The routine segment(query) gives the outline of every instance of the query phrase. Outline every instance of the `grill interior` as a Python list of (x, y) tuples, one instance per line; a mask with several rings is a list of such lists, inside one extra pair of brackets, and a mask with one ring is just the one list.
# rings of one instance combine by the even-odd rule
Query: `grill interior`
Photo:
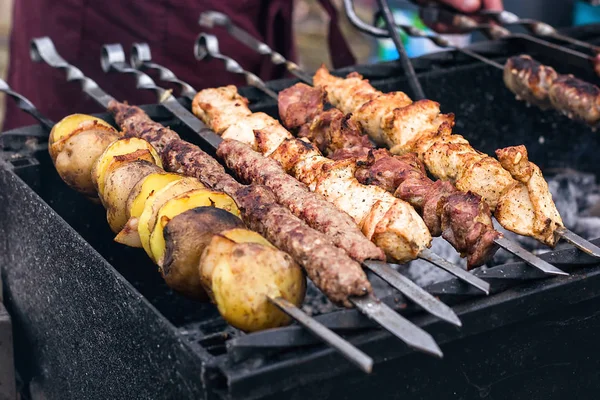
[[(218, 395), (226, 392), (235, 397), (243, 393), (253, 398), (344, 373), (354, 376), (355, 372), (337, 355), (311, 340), (310, 336), (295, 326), (281, 330), (297, 347), (278, 349), (259, 345), (268, 339), (268, 335), (256, 335), (258, 341), (237, 345), (229, 339), (247, 336), (225, 324), (212, 305), (189, 301), (170, 290), (141, 250), (124, 247), (112, 241), (113, 234), (106, 223), (104, 210), (66, 187), (56, 173), (44, 148), (33, 153), (39, 164), (30, 165), (22, 159), (12, 162), (15, 172), (129, 282), (176, 330), (178, 336), (185, 339), (190, 348), (199, 348), (209, 371), (201, 383)], [(531, 159), (550, 177), (554, 170), (572, 169), (599, 176), (600, 170), (597, 160), (600, 137), (590, 129), (553, 112), (544, 112), (516, 101), (503, 84), (501, 71), (452, 53), (440, 53), (415, 59), (415, 65), (427, 97), (442, 103), (442, 112), (454, 112), (457, 117), (455, 132), (464, 136), (479, 150), (492, 154), (496, 148), (519, 144), (526, 144)], [(596, 266), (584, 270), (576, 270), (569, 279), (557, 285), (547, 281), (524, 282), (517, 280), (494, 282), (496, 291), (512, 287), (500, 295), (487, 298), (464, 296), (444, 296), (444, 282), (434, 284), (428, 289), (450, 303), (460, 303), (468, 299), (473, 300), (457, 307), (466, 326), (459, 331), (420, 314), (413, 320), (434, 334), (440, 344), (471, 337), (482, 337), (482, 333), (546, 311), (553, 303), (548, 299), (563, 300), (558, 291), (575, 303), (595, 295), (595, 290), (578, 294), (573, 293), (576, 283), (587, 281), (591, 286), (600, 272)], [(334, 325), (349, 324), (357, 329), (344, 333), (380, 362), (398, 357), (409, 351), (382, 331), (370, 331), (368, 322), (352, 310), (322, 315), (322, 320)], [(518, 40), (477, 44), (473, 47), (498, 60), (524, 51), (564, 73), (572, 72), (598, 83), (598, 79), (575, 64), (566, 65), (559, 55), (548, 54)], [(382, 91), (410, 90), (397, 64), (386, 64), (355, 67)], [(159, 106), (146, 106), (146, 110), (152, 118), (177, 131), (185, 139), (200, 145), (200, 140)], [(277, 117), (276, 104), (254, 88), (244, 88), (240, 93), (250, 99), (254, 111), (263, 111)], [(595, 263), (571, 250), (556, 254), (553, 260), (566, 265)], [(600, 26), (573, 29), (572, 35), (594, 43), (600, 43)], [(406, 308), (401, 296), (388, 292), (385, 301), (399, 308)], [(282, 80), (268, 83), (274, 91), (290, 86), (296, 80)], [(426, 366), (438, 361), (419, 360), (425, 356), (412, 354), (406, 358)], [(321, 298), (315, 294), (313, 311), (318, 315)], [(482, 353), (488, 351), (481, 338)], [(28, 126), (20, 130), (40, 129)], [(103, 118), (113, 122), (107, 114)], [(544, 307), (537, 303), (544, 299)]]

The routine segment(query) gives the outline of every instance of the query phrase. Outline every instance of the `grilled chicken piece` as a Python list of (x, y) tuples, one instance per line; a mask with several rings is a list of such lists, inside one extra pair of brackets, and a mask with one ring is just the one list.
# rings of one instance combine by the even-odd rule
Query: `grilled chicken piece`
[(600, 90), (597, 86), (569, 75), (558, 74), (553, 68), (541, 64), (527, 55), (522, 55), (509, 58), (505, 64), (504, 75), (504, 81), (507, 87), (520, 99), (536, 105), (543, 109), (554, 108), (571, 118), (580, 120), (590, 125), (594, 126), (600, 122)]
[[(445, 119), (439, 126), (438, 133), (433, 133), (424, 128), (425, 124), (423, 117), (415, 128), (410, 129), (412, 117), (395, 110), (385, 116), (381, 121), (387, 121), (389, 132), (386, 137), (394, 140), (392, 149), (397, 153), (416, 151), (431, 174), (438, 178), (453, 181), (459, 190), (480, 195), (488, 204), (503, 227), (514, 232), (532, 237), (552, 247), (556, 242), (556, 235), (548, 234), (548, 230), (556, 229), (559, 225), (556, 219), (555, 207), (539, 207), (532, 204), (540, 202), (535, 199), (541, 196), (547, 201), (551, 196), (548, 190), (535, 179), (537, 190), (546, 190), (543, 194), (532, 192), (533, 182), (523, 183), (518, 182), (502, 166), (498, 161), (477, 151), (471, 147), (467, 140), (460, 136), (451, 134), (450, 118), (441, 114), (429, 124), (434, 125), (439, 118)], [(348, 91), (344, 89), (346, 79), (333, 76), (322, 66), (314, 76), (315, 85), (323, 86), (328, 92), (328, 100), (334, 104), (343, 104)], [(358, 77), (354, 75), (347, 79), (349, 88), (361, 85), (362, 90), (367, 90), (368, 81), (363, 80), (362, 84), (358, 82)], [(367, 130), (370, 136), (376, 139), (380, 133)], [(548, 226), (548, 220), (556, 222)], [(501, 210), (495, 209), (501, 205)], [(355, 111), (349, 108), (348, 112)], [(540, 172), (539, 178), (543, 180)]]
[(521, 145), (497, 150), (496, 155), (502, 164), (520, 184), (510, 193), (503, 197), (508, 198), (513, 195), (521, 201), (505, 202), (500, 202), (498, 212), (504, 215), (504, 219), (517, 219), (523, 217), (522, 209), (527, 209), (528, 213), (532, 212), (535, 216), (532, 220), (531, 230), (536, 233), (540, 240), (546, 243), (553, 243), (558, 239), (555, 234), (556, 230), (564, 225), (549, 191), (548, 185), (543, 176), (539, 167), (528, 160), (528, 155), (525, 146)]
[(550, 89), (549, 96), (553, 106), (562, 113), (571, 118), (582, 121), (592, 126), (596, 126), (600, 121), (600, 88), (597, 86), (574, 77), (571, 75), (560, 75), (553, 83)]
[(243, 186), (227, 174), (219, 163), (196, 146), (184, 141), (173, 131), (151, 120), (140, 108), (112, 101), (109, 105), (109, 109), (114, 115), (117, 122), (128, 135), (142, 138), (150, 142), (160, 153), (166, 170), (198, 178), (206, 186), (227, 193), (235, 200), (247, 225), (264, 236), (277, 247), (286, 252), (306, 270), (307, 274), (332, 302), (352, 308), (349, 297), (365, 295), (373, 290), (360, 264), (353, 260), (341, 249), (335, 246), (327, 236), (310, 228), (287, 209), (276, 202), (276, 198), (270, 189), (264, 186), (256, 185)]
[(229, 85), (224, 87), (205, 89), (197, 93), (192, 102), (192, 109), (194, 114), (219, 135), (221, 135), (229, 126), (245, 117), (249, 117), (252, 113), (248, 107), (248, 100), (238, 94), (237, 89), (234, 85)]
[[(292, 136), (277, 120), (264, 113), (258, 112), (242, 118), (229, 126), (222, 134), (222, 139), (231, 139), (240, 141), (249, 145), (255, 150), (267, 156), (273, 152), (286, 138), (291, 138)], [(211, 111), (210, 114), (218, 114)]]

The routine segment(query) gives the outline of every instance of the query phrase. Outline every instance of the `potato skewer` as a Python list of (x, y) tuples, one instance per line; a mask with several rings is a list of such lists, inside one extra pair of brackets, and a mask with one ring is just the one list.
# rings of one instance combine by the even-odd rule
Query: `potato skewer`
[[(223, 193), (210, 191), (195, 179), (183, 177), (176, 181), (152, 179), (151, 183), (156, 183), (151, 193), (147, 191), (133, 190), (140, 181), (144, 181), (150, 176), (175, 176), (164, 172), (155, 150), (144, 139), (128, 138), (118, 139), (106, 146), (103, 141), (94, 140), (93, 135), (104, 136), (104, 131), (96, 129), (98, 122), (91, 117), (76, 115), (64, 118), (52, 131), (49, 140), (53, 160), (59, 159), (63, 152), (70, 151), (69, 147), (59, 148), (55, 145), (65, 134), (74, 139), (78, 136), (92, 155), (103, 151), (96, 159), (89, 157), (85, 168), (92, 178), (94, 186), (102, 189), (100, 199), (107, 209), (107, 218), (112, 230), (116, 232), (125, 225), (131, 208), (126, 207), (142, 200), (154, 221), (145, 221), (148, 228), (144, 233), (147, 253), (158, 263), (161, 274), (169, 286), (188, 297), (204, 300), (208, 295), (216, 305), (224, 319), (237, 328), (247, 331), (255, 331), (289, 324), (290, 318), (266, 300), (266, 296), (281, 297), (297, 306), (301, 304), (305, 293), (305, 280), (301, 269), (288, 255), (278, 250), (258, 234), (245, 229), (234, 201)], [(61, 176), (69, 176), (69, 167), (65, 163)], [(80, 168), (80, 161), (70, 166)], [(261, 279), (252, 279), (249, 274), (254, 274)], [(89, 195), (89, 190), (81, 191)]]

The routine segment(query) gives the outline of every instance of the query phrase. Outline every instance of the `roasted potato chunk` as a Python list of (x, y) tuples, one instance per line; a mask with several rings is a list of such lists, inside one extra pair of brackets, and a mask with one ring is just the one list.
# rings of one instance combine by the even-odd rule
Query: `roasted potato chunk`
[(237, 243), (223, 235), (215, 235), (205, 249), (200, 262), (200, 276), (206, 290), (225, 320), (234, 327), (249, 332), (278, 327), (290, 323), (290, 318), (269, 302), (268, 297), (282, 297), (299, 307), (305, 297), (306, 283), (302, 269), (285, 253), (273, 247), (256, 243), (255, 233), (248, 230), (248, 241)]
[(211, 206), (226, 210), (239, 217), (240, 213), (233, 199), (226, 194), (206, 189), (196, 189), (181, 194), (169, 200), (159, 209), (151, 236), (150, 241), (150, 248), (155, 260), (159, 266), (162, 266), (165, 249), (165, 242), (163, 232), (165, 225), (175, 216), (192, 208), (204, 206)]
[(131, 191), (127, 200), (126, 208), (128, 221), (123, 228), (114, 239), (117, 242), (132, 247), (143, 247), (139, 236), (138, 227), (139, 217), (143, 211), (145, 203), (151, 193), (158, 191), (171, 182), (183, 179), (182, 175), (170, 173), (166, 173), (162, 171), (153, 173), (142, 178), (134, 187)]
[(160, 158), (153, 146), (145, 140), (133, 137), (120, 139), (109, 145), (98, 159), (92, 170), (92, 180), (95, 184), (100, 198), (102, 198), (107, 170), (115, 157), (136, 152), (141, 159), (147, 159), (149, 153), (155, 164), (162, 168), (162, 163)]
[(54, 126), (50, 133), (48, 141), (49, 151), (52, 160), (55, 161), (58, 154), (61, 151), (66, 139), (85, 131), (94, 130), (109, 132), (119, 136), (121, 135), (108, 123), (96, 117), (82, 114), (73, 114), (64, 118), (56, 124)]
[(122, 156), (118, 156), (114, 159), (113, 164), (106, 176), (104, 193), (101, 199), (107, 210), (107, 220), (113, 232), (118, 233), (123, 229), (128, 220), (127, 213), (127, 200), (134, 186), (144, 177), (150, 174), (162, 171), (159, 167), (149, 161), (136, 158), (136, 153), (131, 153)]
[(156, 222), (156, 217), (160, 208), (170, 199), (182, 193), (195, 189), (205, 188), (197, 179), (187, 177), (180, 180), (169, 183), (161, 189), (150, 194), (145, 202), (144, 209), (138, 220), (138, 231), (141, 243), (143, 248), (153, 261), (156, 261), (151, 251), (150, 244), (150, 238)]
[(68, 186), (85, 195), (91, 197), (96, 197), (97, 193), (96, 188), (92, 179), (91, 172), (98, 158), (110, 144), (120, 137), (114, 130), (100, 129), (89, 129), (67, 137), (50, 148), (53, 148), (60, 144), (60, 151), (56, 150), (53, 160), (57, 171), (61, 178)]
[(214, 207), (196, 207), (181, 213), (172, 218), (164, 227), (164, 236), (166, 245), (163, 262), (160, 271), (168, 286), (187, 297), (205, 301), (208, 297), (201, 283), (198, 267), (202, 253), (215, 234), (236, 228), (244, 228), (243, 222), (236, 216), (222, 209)]

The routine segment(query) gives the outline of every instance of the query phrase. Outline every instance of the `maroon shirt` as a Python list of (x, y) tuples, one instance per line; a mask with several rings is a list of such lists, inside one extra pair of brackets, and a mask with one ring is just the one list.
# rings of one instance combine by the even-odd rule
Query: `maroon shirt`
[[(196, 36), (204, 29), (198, 25), (200, 12), (214, 10), (227, 14), (238, 25), (288, 58), (294, 59), (294, 46), (292, 34), (293, 0), (127, 0), (90, 1), (86, 0), (17, 0), (14, 5), (13, 30), (10, 41), (11, 49), (8, 82), (12, 88), (28, 97), (45, 115), (56, 121), (69, 114), (77, 112), (91, 113), (104, 111), (90, 99), (86, 99), (77, 83), (65, 83), (64, 72), (31, 61), (29, 55), (29, 43), (32, 38), (43, 36), (51, 37), (61, 55), (95, 81), (106, 91), (121, 101), (126, 100), (133, 104), (147, 104), (157, 101), (153, 93), (136, 90), (133, 77), (116, 74), (105, 74), (100, 67), (101, 45), (111, 43), (121, 43), (128, 53), (133, 42), (148, 42), (151, 47), (153, 60), (168, 67), (180, 78), (198, 89), (229, 84), (244, 85), (243, 77), (224, 71), (221, 61), (201, 62), (193, 57), (193, 46)], [(217, 28), (210, 31), (218, 36), (222, 53), (235, 57), (243, 67), (258, 74), (263, 80), (283, 77), (285, 72), (282, 67), (276, 67), (268, 60), (238, 42), (221, 29)], [(9, 99), (4, 130), (35, 123), (31, 117), (17, 109)]]

